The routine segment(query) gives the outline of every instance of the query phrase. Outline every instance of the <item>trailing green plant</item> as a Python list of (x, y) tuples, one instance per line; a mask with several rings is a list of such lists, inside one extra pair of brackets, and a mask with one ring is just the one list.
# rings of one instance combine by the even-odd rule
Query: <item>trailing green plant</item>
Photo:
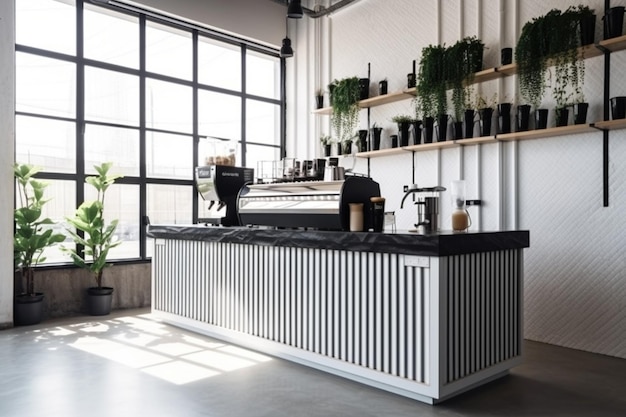
[(14, 252), (14, 267), (20, 271), (21, 276), (25, 281), (25, 295), (34, 296), (36, 293), (34, 283), (34, 277), (35, 267), (47, 258), (42, 254), (46, 248), (65, 239), (65, 235), (58, 233), (54, 233), (53, 229), (48, 226), (55, 224), (51, 219), (43, 216), (43, 206), (50, 200), (44, 198), (44, 192), (49, 183), (37, 179), (34, 177), (41, 169), (29, 164), (14, 164), (14, 176), (17, 181), (17, 190), (19, 205), (14, 211), (15, 231), (13, 240)]
[[(69, 233), (74, 240), (76, 244), (84, 248), (84, 257), (80, 255), (79, 248), (62, 248), (65, 252), (69, 253), (75, 265), (90, 271), (98, 288), (102, 288), (102, 278), (104, 269), (110, 265), (107, 261), (109, 250), (121, 244), (121, 240), (114, 241), (114, 233), (118, 223), (117, 219), (110, 221), (107, 225), (104, 216), (106, 190), (122, 175), (108, 173), (113, 163), (105, 163), (93, 167), (99, 175), (86, 177), (85, 182), (95, 188), (97, 192), (96, 200), (84, 201), (77, 209), (73, 217), (66, 218), (70, 225), (76, 228), (76, 231), (68, 229)], [(79, 230), (83, 235), (79, 235)]]
[(419, 73), (417, 79), (417, 98), (424, 117), (434, 117), (440, 114), (445, 114), (447, 107), (447, 82), (444, 70), (446, 66), (446, 56), (445, 58), (446, 47), (441, 45), (430, 45), (423, 48), (420, 62)]
[(359, 77), (349, 77), (339, 80), (335, 80), (329, 85), (330, 97), (330, 101), (332, 108), (331, 124), (337, 138), (338, 142), (344, 142), (345, 138), (352, 137), (359, 119), (359, 108), (358, 103), (360, 95)]
[(466, 102), (467, 87), (472, 83), (476, 72), (482, 70), (482, 61), (484, 49), (484, 45), (482, 41), (476, 37), (465, 37), (457, 42), (446, 50), (445, 57), (446, 59), (445, 72), (448, 88), (452, 88), (452, 101), (455, 119), (460, 120), (464, 111)]
[(584, 57), (578, 54), (584, 54), (584, 49), (577, 49), (580, 45), (580, 22), (582, 18), (593, 14), (593, 10), (586, 6), (570, 6), (564, 13), (557, 9), (550, 10), (546, 15), (537, 17), (526, 23), (523, 28), (515, 50), (520, 93), (523, 99), (536, 108), (538, 108), (545, 93), (547, 68), (554, 64), (554, 73), (551, 79), (553, 97), (557, 103), (557, 108), (566, 106), (573, 97), (580, 94), (584, 80), (585, 63)]

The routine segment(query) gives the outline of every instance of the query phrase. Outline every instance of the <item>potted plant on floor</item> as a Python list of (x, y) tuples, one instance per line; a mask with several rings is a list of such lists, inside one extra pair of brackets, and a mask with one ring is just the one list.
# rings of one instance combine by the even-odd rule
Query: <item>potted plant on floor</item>
[[(89, 313), (93, 315), (105, 315), (110, 314), (113, 288), (102, 286), (104, 268), (111, 265), (106, 260), (111, 249), (121, 244), (121, 240), (114, 241), (114, 233), (118, 223), (117, 219), (111, 221), (107, 224), (104, 217), (104, 210), (105, 194), (107, 190), (121, 175), (112, 174), (108, 173), (113, 163), (103, 163), (101, 166), (93, 166), (99, 175), (86, 177), (85, 182), (96, 188), (97, 196), (96, 200), (85, 201), (79, 206), (73, 217), (66, 218), (70, 225), (76, 228), (76, 231), (67, 229), (78, 247), (62, 249), (69, 253), (75, 265), (90, 271), (94, 279), (96, 286), (87, 289), (87, 305)], [(84, 249), (84, 258), (80, 252), (80, 248)]]
[(332, 109), (331, 123), (338, 143), (339, 144), (352, 137), (359, 119), (359, 108), (358, 103), (360, 96), (360, 81), (358, 77), (350, 77), (339, 80), (335, 80), (329, 85), (330, 97), (330, 101)]
[(15, 296), (14, 303), (14, 325), (28, 325), (40, 323), (43, 315), (43, 294), (35, 290), (34, 279), (35, 267), (46, 259), (42, 252), (48, 247), (65, 239), (65, 235), (58, 233), (54, 233), (52, 228), (48, 227), (53, 224), (52, 220), (43, 216), (42, 207), (50, 200), (44, 199), (44, 191), (48, 184), (33, 177), (41, 170), (29, 164), (15, 164), (14, 169), (14, 175), (17, 181), (18, 200), (20, 205), (14, 211), (15, 230), (13, 242), (14, 248), (14, 264), (23, 281), (23, 293)]

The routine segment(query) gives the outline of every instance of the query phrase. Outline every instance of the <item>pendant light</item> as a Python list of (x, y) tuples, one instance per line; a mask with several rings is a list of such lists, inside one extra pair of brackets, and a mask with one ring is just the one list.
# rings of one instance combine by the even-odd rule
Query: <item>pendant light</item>
[(303, 10), (301, 4), (301, 0), (290, 0), (289, 3), (287, 13), (287, 17), (290, 18), (302, 18), (303, 16)]
[(280, 50), (280, 57), (283, 58), (292, 57), (294, 54), (294, 52), (291, 45), (291, 41), (288, 37), (288, 19), (286, 19), (286, 35), (284, 39), (282, 41), (282, 46)]

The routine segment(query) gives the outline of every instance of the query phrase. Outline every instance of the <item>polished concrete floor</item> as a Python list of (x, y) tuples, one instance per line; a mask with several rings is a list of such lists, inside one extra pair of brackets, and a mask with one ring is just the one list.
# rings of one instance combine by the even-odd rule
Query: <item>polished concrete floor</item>
[(139, 416), (144, 417), (170, 416), (183, 417), (208, 416), (220, 417), (377, 416), (393, 417), (398, 416), (626, 416), (626, 360), (619, 359), (532, 342), (525, 342), (525, 363), (513, 369), (510, 375), (435, 406), (431, 406), (285, 361), (243, 349), (161, 323), (151, 318), (148, 310), (127, 310), (103, 317), (82, 317), (44, 322), (39, 325), (0, 331), (0, 417), (52, 416), (57, 417)]

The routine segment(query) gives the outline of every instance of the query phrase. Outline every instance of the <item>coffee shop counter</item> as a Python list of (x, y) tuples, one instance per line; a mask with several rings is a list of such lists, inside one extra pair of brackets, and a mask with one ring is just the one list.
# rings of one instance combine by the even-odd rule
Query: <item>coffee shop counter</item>
[(164, 321), (242, 346), (260, 351), (432, 404), (504, 375), (522, 360), (523, 274), (523, 249), (529, 246), (529, 233), (525, 231), (450, 233), (419, 235), (408, 233), (364, 233), (256, 228), (236, 228), (172, 225), (150, 225), (147, 234), (155, 240), (152, 264), (152, 311)]

